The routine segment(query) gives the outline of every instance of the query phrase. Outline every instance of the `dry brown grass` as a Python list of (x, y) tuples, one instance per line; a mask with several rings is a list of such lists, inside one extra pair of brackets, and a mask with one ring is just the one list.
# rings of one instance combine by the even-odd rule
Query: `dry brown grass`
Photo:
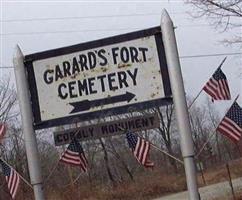
[[(211, 169), (205, 171), (204, 174), (205, 180), (207, 185), (208, 185), (220, 182), (227, 181), (228, 179), (228, 175), (226, 167), (226, 165), (224, 164), (213, 167), (209, 168)], [(229, 163), (229, 166), (231, 174), (232, 179), (240, 177), (242, 177), (242, 159), (238, 159)], [(201, 175), (200, 174), (198, 179), (199, 181), (199, 185), (204, 185), (202, 179)]]
[(90, 189), (91, 188), (85, 187), (75, 188), (74, 191), (68, 187), (64, 190), (58, 192), (50, 191), (50, 195), (48, 195), (48, 199), (55, 200), (67, 200), (71, 199), (90, 200), (136, 200), (134, 199), (141, 200), (146, 200), (172, 193), (184, 190), (186, 189), (185, 179), (184, 175), (163, 175), (165, 174), (160, 172), (154, 171), (156, 172), (149, 172), (147, 176), (143, 176), (135, 180), (135, 182), (129, 182), (121, 183), (115, 187), (105, 187), (101, 186)]
[[(90, 188), (87, 184), (79, 182), (73, 189), (69, 188), (59, 188), (53, 187), (55, 191), (49, 191), (47, 199), (52, 200), (71, 200), (75, 199), (80, 200), (147, 200), (152, 199), (173, 193), (181, 191), (186, 190), (185, 174), (174, 175), (162, 172), (158, 169), (153, 171), (148, 171), (137, 178), (137, 174), (136, 177), (135, 182), (127, 181), (119, 184), (115, 187), (110, 187), (98, 184), (94, 187)], [(207, 185), (229, 180), (226, 167), (223, 163), (223, 165), (212, 167), (204, 172), (204, 174)], [(231, 162), (230, 165), (230, 169), (232, 178), (242, 177), (242, 159)], [(202, 181), (201, 176), (199, 176), (199, 183), (201, 186), (204, 185)], [(242, 200), (242, 195), (235, 200)], [(224, 200), (220, 198), (219, 200)]]

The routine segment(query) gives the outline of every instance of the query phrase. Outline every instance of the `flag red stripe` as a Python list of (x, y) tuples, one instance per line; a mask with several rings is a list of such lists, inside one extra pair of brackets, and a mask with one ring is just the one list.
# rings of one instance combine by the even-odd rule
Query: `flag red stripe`
[(217, 81), (213, 77), (209, 79), (209, 80), (203, 88), (204, 91), (212, 97), (212, 99), (217, 100), (226, 100), (231, 99), (228, 84), (226, 79), (221, 79)]
[(146, 148), (145, 141), (144, 141), (141, 139), (140, 138), (141, 143), (140, 141), (141, 145), (141, 149), (139, 153), (139, 159), (142, 165), (143, 164), (144, 166), (144, 160), (143, 162), (145, 155), (145, 150)]
[(234, 130), (237, 132), (238, 132), (238, 136), (241, 136), (242, 130), (242, 128), (232, 120), (229, 118), (227, 117), (226, 116), (222, 122), (224, 124), (228, 125)]
[(80, 160), (79, 153), (70, 151), (69, 150), (65, 150), (67, 151), (62, 155), (61, 160), (62, 161), (68, 164), (79, 165), (80, 165)]
[(10, 179), (8, 183), (8, 187), (10, 191), (10, 194), (13, 194), (13, 192), (15, 184), (16, 179), (16, 175), (12, 169), (11, 172)]
[(219, 80), (218, 83), (219, 86), (218, 89), (220, 91), (221, 95), (221, 99), (225, 99), (226, 97), (226, 93), (223, 80)]
[(140, 161), (140, 156), (139, 155), (142, 149), (141, 146), (142, 148), (142, 143), (140, 138), (139, 137), (135, 148), (134, 153), (138, 160)]
[(216, 129), (222, 134), (227, 137), (234, 142), (238, 142), (238, 140), (241, 140), (237, 138), (237, 137), (226, 130), (225, 130), (220, 127)]
[(230, 98), (230, 93), (228, 85), (228, 82), (226, 80), (222, 80), (225, 92), (227, 98)]
[(204, 89), (206, 89), (210, 91), (216, 91), (218, 85), (217, 81), (212, 78), (211, 78), (204, 87)]
[(86, 157), (82, 154), (81, 153), (80, 158), (81, 160), (84, 165), (87, 166), (87, 161)]
[(147, 156), (146, 149), (146, 143), (143, 139), (139, 138), (138, 141), (139, 139), (139, 145), (140, 147), (138, 152), (137, 153), (137, 157), (140, 163), (143, 165), (145, 164), (146, 156)]
[(231, 129), (231, 128), (225, 125), (223, 127), (222, 124), (219, 128), (224, 131), (227, 132), (228, 132), (228, 134), (238, 139), (239, 141), (241, 136), (242, 135), (239, 135), (241, 134), (234, 129)]
[(19, 175), (17, 178), (16, 185), (15, 189), (13, 193), (13, 199), (14, 199), (17, 193), (19, 182), (20, 180)]
[(65, 162), (63, 163), (70, 164), (76, 166), (80, 166), (80, 167), (85, 173), (87, 170), (87, 161), (85, 155), (83, 153), (75, 152), (71, 151), (67, 149), (63, 154), (61, 158), (60, 157), (60, 161)]
[(203, 89), (211, 96), (214, 98), (218, 97), (217, 96), (217, 89), (218, 85), (217, 81), (212, 78), (208, 81), (208, 82), (204, 87)]
[(148, 141), (146, 141), (142, 138), (138, 137), (138, 140), (136, 146), (135, 145), (134, 155), (140, 164), (144, 165), (146, 167), (153, 167), (154, 165), (154, 163), (148, 160), (148, 155), (150, 147), (150, 145)]
[(6, 128), (4, 124), (1, 124), (0, 127), (0, 141), (1, 143), (1, 139), (4, 137), (6, 130)]
[(80, 161), (81, 168), (85, 173), (87, 170), (87, 162), (86, 157), (82, 154), (80, 155), (81, 163)]
[(224, 87), (226, 94), (226, 98), (231, 99), (229, 88), (227, 80), (223, 80)]
[(140, 163), (143, 164), (142, 159), (143, 158), (144, 144), (143, 140), (140, 138), (138, 138), (138, 145), (136, 146), (138, 146), (137, 150), (138, 148), (137, 154), (137, 158)]
[(145, 166), (148, 167), (153, 167), (154, 165), (154, 163), (149, 160), (147, 160)]
[(224, 99), (223, 93), (220, 83), (218, 82), (217, 94), (217, 98), (220, 99)]
[(232, 120), (227, 117), (225, 117), (221, 122), (218, 127), (217, 129), (218, 131), (234, 141), (239, 141), (241, 137), (242, 129)]
[(68, 163), (66, 164), (80, 165), (80, 160), (77, 160), (67, 159), (64, 157), (60, 160), (63, 162)]
[(214, 78), (211, 78), (208, 83), (209, 86), (215, 90), (217, 89), (218, 85), (217, 79), (216, 81)]
[(13, 200), (15, 197), (18, 189), (19, 183), (19, 176), (15, 170), (11, 169), (11, 172), (9, 177), (7, 176), (6, 175), (6, 179), (8, 186), (9, 192)]
[(72, 159), (72, 158), (75, 159), (77, 157), (79, 157), (79, 153), (75, 152), (70, 152), (72, 151), (67, 150), (64, 155), (66, 157)]
[(12, 185), (11, 184), (10, 194), (11, 192), (13, 199), (15, 197), (16, 191), (17, 188), (16, 188), (18, 180), (18, 176), (14, 171)]
[(222, 98), (221, 93), (221, 91), (219, 89), (219, 82), (213, 78), (211, 78), (211, 81), (212, 83), (213, 84), (208, 84), (209, 87), (211, 87), (211, 85), (212, 85), (212, 88), (211, 88), (213, 91), (214, 95), (212, 96), (214, 100), (217, 100)]
[(217, 89), (220, 99), (224, 99), (225, 97), (222, 83), (219, 79), (218, 84), (218, 91)]
[(143, 154), (142, 163), (145, 165), (146, 162), (149, 149), (149, 144), (148, 143), (144, 141), (145, 145), (144, 153)]
[(68, 160), (75, 162), (80, 162), (80, 160), (79, 156), (75, 157), (68, 157), (66, 154), (65, 156), (64, 154), (63, 159)]
[(16, 175), (16, 180), (14, 188), (12, 195), (13, 199), (15, 198), (18, 188), (19, 182), (19, 177), (20, 176)]
[(229, 96), (227, 81), (225, 80), (220, 80), (218, 81), (219, 85), (219, 88), (220, 92), (222, 95), (223, 99), (227, 99), (230, 98), (230, 94)]
[(240, 137), (242, 136), (238, 135), (239, 133), (232, 129), (228, 127), (224, 126), (219, 126), (218, 130), (220, 130), (224, 132), (227, 132), (229, 136), (230, 135), (232, 137), (237, 138), (235, 139), (240, 140)]

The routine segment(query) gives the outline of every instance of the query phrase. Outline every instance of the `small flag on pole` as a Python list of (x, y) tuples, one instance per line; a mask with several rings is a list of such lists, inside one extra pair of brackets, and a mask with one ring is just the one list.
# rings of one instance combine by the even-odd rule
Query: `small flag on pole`
[(1, 141), (3, 138), (6, 132), (6, 126), (4, 124), (0, 124), (0, 144), (1, 142)]
[(11, 196), (13, 200), (16, 196), (16, 194), (18, 189), (20, 178), (18, 173), (12, 168), (6, 164), (1, 160), (0, 159), (0, 164), (2, 167), (2, 171), (4, 175), (7, 182), (8, 187), (10, 195), (11, 195)]
[(149, 167), (153, 167), (154, 165), (154, 163), (149, 160), (148, 161), (148, 156), (150, 148), (150, 143), (142, 138), (132, 133), (127, 132), (126, 137), (128, 141), (129, 146), (131, 149), (135, 157), (138, 161), (139, 163), (148, 168)]
[(230, 92), (226, 76), (225, 75), (222, 71), (221, 68), (218, 68), (209, 80), (205, 85), (203, 88), (203, 89), (206, 93), (212, 97), (212, 101), (217, 100), (230, 100), (231, 98)]
[(220, 123), (217, 128), (217, 131), (226, 136), (234, 142), (238, 142), (240, 140), (242, 133), (242, 109), (238, 104), (237, 102), (234, 102), (229, 110), (222, 121)]
[(86, 172), (87, 172), (87, 167), (88, 163), (84, 153), (83, 149), (80, 144), (80, 143), (75, 140), (73, 140), (68, 147), (61, 157), (60, 160), (62, 162), (72, 165), (76, 166), (80, 166), (83, 171)]

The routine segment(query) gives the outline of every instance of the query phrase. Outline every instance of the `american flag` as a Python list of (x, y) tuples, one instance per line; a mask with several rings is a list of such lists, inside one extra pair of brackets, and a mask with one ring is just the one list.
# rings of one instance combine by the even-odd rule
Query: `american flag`
[(16, 195), (18, 189), (20, 178), (18, 173), (12, 168), (6, 164), (1, 160), (0, 159), (0, 163), (2, 167), (2, 171), (4, 175), (7, 182), (8, 187), (10, 195), (11, 195), (12, 199), (14, 199)]
[(85, 172), (87, 172), (87, 167), (88, 163), (84, 153), (83, 149), (80, 144), (80, 143), (75, 140), (73, 140), (68, 147), (61, 157), (60, 160), (62, 162), (76, 166), (80, 166), (81, 169)]
[(242, 108), (237, 104), (239, 103), (235, 102), (233, 104), (227, 113), (224, 118), (220, 123), (217, 129), (220, 133), (226, 136), (234, 142), (238, 142), (240, 140), (242, 133)]
[(231, 98), (230, 92), (226, 76), (225, 75), (222, 71), (221, 68), (220, 68), (215, 71), (215, 72), (209, 80), (205, 85), (203, 88), (203, 89), (206, 93), (212, 97), (212, 101), (217, 100), (230, 100)]
[(150, 143), (142, 138), (132, 133), (128, 132), (126, 135), (126, 137), (128, 141), (129, 146), (131, 149), (135, 157), (138, 161), (138, 162), (146, 167), (153, 167), (154, 165), (154, 163), (149, 160), (148, 159), (148, 155), (150, 147)]
[(6, 132), (6, 126), (4, 124), (0, 124), (0, 143), (3, 138)]

